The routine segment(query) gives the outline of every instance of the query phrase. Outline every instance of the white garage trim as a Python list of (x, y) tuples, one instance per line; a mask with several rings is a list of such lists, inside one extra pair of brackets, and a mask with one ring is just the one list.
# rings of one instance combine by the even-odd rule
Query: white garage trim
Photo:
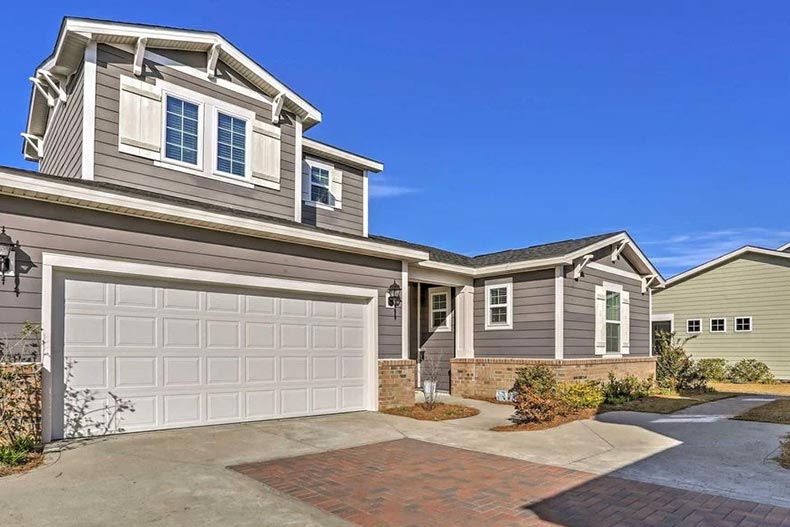
[(42, 441), (47, 442), (52, 440), (53, 404), (53, 351), (51, 347), (56, 311), (60, 307), (54, 305), (55, 298), (53, 294), (55, 271), (65, 271), (96, 272), (100, 274), (207, 284), (245, 287), (263, 290), (315, 294), (367, 300), (365, 320), (367, 329), (367, 374), (369, 381), (365, 398), (365, 409), (378, 410), (378, 353), (378, 293), (377, 289), (326, 284), (269, 277), (200, 270), (50, 253), (42, 253), (42, 328), (44, 339), (42, 352), (43, 376)]

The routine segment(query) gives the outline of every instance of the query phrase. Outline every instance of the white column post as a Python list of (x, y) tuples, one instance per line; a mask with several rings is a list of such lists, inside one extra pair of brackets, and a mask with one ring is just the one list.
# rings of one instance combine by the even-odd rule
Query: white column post
[(302, 119), (297, 116), (294, 120), (295, 145), (294, 149), (295, 153), (294, 163), (294, 175), (295, 179), (294, 184), (294, 221), (298, 223), (302, 223), (302, 158), (303, 126)]
[(456, 317), (455, 334), (456, 358), (474, 358), (474, 287), (468, 285), (456, 287)]
[(410, 351), (410, 329), (409, 324), (410, 320), (410, 306), (408, 262), (402, 260), (401, 285), (402, 290), (401, 295), (402, 302), (401, 306), (402, 344), (402, 359), (409, 359)]
[(555, 268), (555, 336), (555, 359), (564, 359), (564, 267), (561, 265)]

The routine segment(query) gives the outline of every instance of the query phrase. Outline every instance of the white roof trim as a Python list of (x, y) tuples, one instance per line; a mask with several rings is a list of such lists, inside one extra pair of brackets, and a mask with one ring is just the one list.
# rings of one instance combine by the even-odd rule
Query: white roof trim
[(790, 242), (787, 243), (781, 246), (776, 250), (780, 251), (784, 251), (788, 249), (790, 249)]
[(351, 153), (329, 145), (324, 144), (304, 136), (303, 141), (303, 148), (305, 153), (310, 153), (343, 163), (366, 170), (377, 173), (382, 171), (384, 167), (382, 163), (356, 154)]
[(665, 282), (667, 288), (676, 283), (701, 273), (711, 268), (724, 263), (728, 261), (739, 257), (747, 253), (759, 254), (781, 258), (790, 259), (790, 253), (783, 252), (779, 250), (766, 249), (752, 246), (745, 246), (723, 255), (675, 276)]
[(103, 189), (95, 189), (13, 173), (0, 171), (0, 194), (65, 204), (85, 208), (179, 224), (195, 226), (214, 230), (283, 241), (353, 253), (411, 261), (427, 260), (429, 256), (427, 252), (395, 246), (364, 239), (358, 239), (322, 232), (314, 232), (295, 226), (285, 225), (252, 218), (238, 217), (177, 204), (162, 203)]

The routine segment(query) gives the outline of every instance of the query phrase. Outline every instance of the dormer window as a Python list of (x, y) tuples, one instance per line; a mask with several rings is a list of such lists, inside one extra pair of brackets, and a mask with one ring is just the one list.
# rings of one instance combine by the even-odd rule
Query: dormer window
[(200, 141), (200, 105), (169, 95), (166, 98), (166, 108), (165, 157), (170, 160), (194, 166), (198, 165)]
[(303, 201), (310, 206), (327, 210), (337, 210), (342, 209), (342, 178), (343, 172), (330, 162), (309, 157), (305, 159), (303, 166)]
[(312, 201), (316, 203), (321, 203), (326, 205), (330, 205), (330, 192), (329, 188), (330, 182), (330, 172), (327, 168), (316, 166), (311, 166), (311, 188), (310, 192)]
[(221, 112), (217, 112), (217, 171), (224, 174), (229, 174), (240, 177), (245, 177), (246, 151), (246, 135), (247, 121)]

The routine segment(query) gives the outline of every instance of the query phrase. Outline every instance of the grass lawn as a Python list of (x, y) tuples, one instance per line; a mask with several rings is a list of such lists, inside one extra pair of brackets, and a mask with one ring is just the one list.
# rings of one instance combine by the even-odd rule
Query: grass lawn
[(479, 410), (475, 408), (460, 405), (440, 403), (436, 403), (431, 410), (425, 403), (419, 403), (412, 406), (405, 406), (382, 410), (382, 412), (388, 414), (414, 418), (419, 420), (438, 421), (470, 417), (478, 414)]
[(790, 396), (790, 383), (760, 384), (739, 384), (714, 382), (710, 385), (718, 391), (722, 392), (771, 395), (784, 396)]
[[(753, 408), (744, 413), (737, 416), (733, 419), (748, 421), (755, 421), (782, 424), (790, 424), (790, 399), (781, 399)], [(790, 446), (785, 446), (788, 451), (788, 462), (790, 462)]]
[(709, 393), (685, 394), (653, 395), (617, 405), (604, 404), (600, 409), (601, 412), (612, 411), (633, 411), (666, 414), (687, 408), (696, 405), (732, 397), (735, 394), (716, 392)]

